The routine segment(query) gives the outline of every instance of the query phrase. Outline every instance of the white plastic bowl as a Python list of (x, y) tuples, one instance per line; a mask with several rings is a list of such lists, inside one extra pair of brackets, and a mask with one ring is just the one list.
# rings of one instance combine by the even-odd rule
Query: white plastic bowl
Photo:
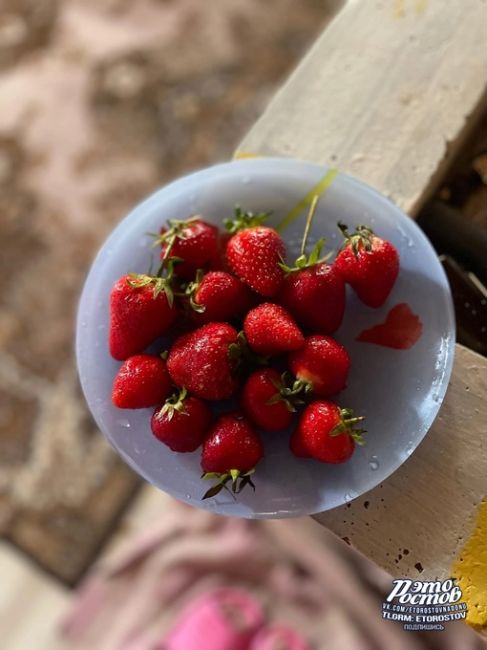
[[(352, 227), (365, 222), (379, 235), (393, 242), (402, 257), (399, 278), (386, 304), (379, 310), (367, 308), (349, 291), (344, 323), (335, 336), (350, 350), (352, 365), (348, 389), (339, 396), (339, 404), (366, 416), (367, 446), (358, 448), (349, 463), (333, 466), (294, 458), (288, 448), (289, 432), (264, 434), (266, 456), (255, 474), (256, 493), (246, 489), (235, 502), (225, 490), (214, 498), (202, 502), (201, 496), (209, 484), (200, 480), (200, 452), (176, 455), (153, 437), (150, 428), (151, 409), (132, 411), (119, 410), (110, 403), (112, 381), (120, 364), (110, 357), (107, 344), (110, 288), (116, 279), (129, 271), (146, 272), (152, 244), (146, 233), (157, 231), (167, 218), (185, 218), (196, 213), (217, 224), (232, 214), (235, 203), (252, 211), (273, 210), (270, 226), (280, 221), (324, 176), (327, 169), (311, 163), (285, 159), (250, 159), (218, 165), (183, 177), (160, 190), (136, 207), (117, 227), (102, 247), (89, 273), (80, 302), (77, 327), (77, 358), (80, 378), (89, 408), (102, 432), (129, 465), (145, 479), (179, 499), (224, 515), (258, 518), (301, 516), (331, 509), (361, 495), (385, 480), (408, 458), (422, 440), (438, 412), (448, 384), (453, 361), (455, 334), (453, 308), (447, 279), (431, 245), (415, 223), (381, 194), (352, 178), (339, 174), (319, 202), (310, 240), (326, 236), (328, 249), (337, 248), (342, 239), (335, 223), (340, 220)], [(354, 341), (359, 332), (382, 321), (392, 306), (406, 302), (423, 322), (423, 336), (409, 351), (399, 351)], [(283, 234), (292, 258), (298, 247), (307, 210)]]

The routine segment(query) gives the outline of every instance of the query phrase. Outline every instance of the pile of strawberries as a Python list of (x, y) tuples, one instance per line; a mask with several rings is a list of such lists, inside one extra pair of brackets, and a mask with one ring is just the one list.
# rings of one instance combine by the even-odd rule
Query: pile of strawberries
[[(202, 445), (201, 465), (204, 479), (215, 480), (203, 498), (212, 497), (224, 487), (236, 493), (248, 484), (254, 487), (251, 477), (264, 454), (261, 432), (286, 430), (300, 413), (291, 436), (290, 449), (294, 455), (327, 463), (342, 463), (351, 457), (356, 443), (362, 444), (361, 418), (330, 400), (346, 387), (351, 362), (346, 349), (331, 336), (339, 327), (345, 314), (346, 282), (369, 307), (381, 307), (392, 289), (399, 270), (399, 256), (393, 245), (375, 235), (368, 227), (360, 226), (351, 234), (339, 223), (345, 241), (333, 264), (320, 255), (325, 241), (320, 239), (307, 255), (306, 242), (318, 199), (314, 198), (307, 221), (300, 255), (290, 267), (286, 263), (286, 245), (276, 230), (265, 225), (268, 214), (255, 214), (235, 209), (235, 219), (225, 221), (225, 233), (197, 216), (184, 221), (170, 220), (155, 240), (161, 247), (161, 266), (155, 275), (128, 274), (117, 280), (111, 291), (109, 347), (113, 358), (124, 361), (113, 383), (112, 400), (117, 407), (130, 409), (156, 407), (149, 424), (155, 437), (175, 452), (192, 452)], [(169, 337), (173, 344), (159, 355), (143, 353), (162, 336)], [(215, 418), (209, 404), (234, 398), (224, 415)]]

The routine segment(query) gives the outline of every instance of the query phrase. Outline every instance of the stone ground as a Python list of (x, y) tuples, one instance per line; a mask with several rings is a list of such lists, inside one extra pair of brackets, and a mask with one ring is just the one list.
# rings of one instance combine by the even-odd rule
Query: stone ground
[(73, 360), (74, 315), (79, 292), (91, 259), (106, 235), (139, 199), (165, 182), (190, 169), (226, 159), (290, 69), (321, 30), (336, 2), (312, 0), (214, 0), (209, 4), (194, 0), (64, 0), (0, 0), (0, 439), (0, 532), (63, 580), (73, 583), (84, 571), (138, 485), (136, 477), (122, 464), (97, 432), (80, 395)]

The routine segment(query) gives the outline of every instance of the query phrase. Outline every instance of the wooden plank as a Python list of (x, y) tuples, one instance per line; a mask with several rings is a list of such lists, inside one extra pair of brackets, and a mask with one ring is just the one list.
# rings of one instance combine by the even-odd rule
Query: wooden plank
[(0, 582), (0, 632), (1, 646), (3, 650), (57, 650), (65, 647), (58, 633), (58, 625), (69, 601), (69, 591), (57, 582), (43, 573), (11, 546), (3, 542), (0, 546), (0, 567), (2, 578)]
[[(235, 156), (290, 156), (334, 166), (373, 185), (413, 216), (426, 200), (485, 105), (487, 82), (487, 6), (480, 0), (378, 2), (349, 0), (241, 143)], [(317, 519), (392, 574), (428, 578), (449, 576), (458, 553), (462, 552), (464, 563), (456, 562), (455, 575), (459, 576), (459, 566), (476, 567), (474, 591), (483, 608), (475, 622), (478, 627), (487, 626), (487, 576), (479, 578), (478, 560), (485, 531), (478, 532), (461, 552), (464, 542), (473, 530), (481, 503), (487, 494), (487, 453), (485, 443), (487, 360), (457, 344), (452, 380), (439, 416), (428, 436), (408, 462), (382, 485), (349, 505), (318, 515)]]
[(240, 144), (237, 156), (250, 153), (301, 158), (330, 165), (359, 178), (379, 189), (409, 214), (415, 213), (434, 186), (476, 119), (485, 98), (487, 78), (487, 8), (483, 0), (443, 0), (388, 2), (350, 0), (331, 23), (288, 81), (276, 95), (264, 113)]
[(316, 519), (393, 574), (431, 579), (449, 577), (452, 564), (474, 523), (473, 517), (487, 491), (487, 446), (483, 436), (487, 419), (487, 359), (461, 346), (457, 346), (456, 361), (445, 401), (433, 426), (415, 453), (383, 484), (347, 505), (318, 515)]

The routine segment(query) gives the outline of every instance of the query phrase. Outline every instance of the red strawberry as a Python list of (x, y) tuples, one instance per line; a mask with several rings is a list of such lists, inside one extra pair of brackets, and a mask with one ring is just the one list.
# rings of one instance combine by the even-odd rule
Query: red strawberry
[(161, 246), (161, 258), (175, 257), (183, 260), (176, 267), (177, 276), (187, 280), (194, 279), (196, 272), (199, 268), (208, 268), (213, 260), (217, 258), (219, 249), (218, 228), (196, 216), (186, 220), (168, 220), (169, 229), (162, 229), (161, 234), (156, 240)]
[(178, 338), (174, 343), (169, 353), (168, 360), (168, 369), (171, 377), (175, 384), (185, 388), (196, 396), (204, 399), (213, 400), (227, 399), (236, 391), (238, 384), (233, 375), (235, 359), (239, 344), (237, 330), (225, 323), (210, 323)]
[(336, 259), (335, 264), (345, 281), (350, 284), (362, 302), (371, 307), (379, 307), (385, 302), (391, 291), (396, 280), (399, 270), (399, 256), (397, 250), (391, 243), (376, 236), (370, 228), (359, 225), (351, 236), (348, 232), (346, 225), (338, 224), (346, 240)]
[(202, 443), (209, 429), (211, 422), (211, 413), (206, 403), (200, 399), (187, 395), (187, 391), (183, 388), (180, 392), (173, 395), (167, 400), (163, 406), (156, 409), (151, 420), (151, 428), (155, 437), (166, 445), (172, 450), (178, 452), (191, 452), (197, 449)]
[(222, 271), (213, 271), (204, 275), (199, 271), (195, 281), (189, 285), (186, 291), (190, 298), (190, 305), (194, 311), (194, 317), (197, 322), (204, 323), (215, 321), (225, 321), (237, 318), (247, 312), (254, 302), (255, 295), (247, 286), (234, 276)]
[(283, 307), (270, 303), (263, 303), (248, 312), (243, 324), (244, 333), (251, 349), (258, 354), (268, 356), (277, 355), (284, 352), (300, 349), (304, 343), (304, 337), (292, 318)]
[(285, 375), (281, 376), (274, 368), (264, 368), (256, 371), (248, 378), (242, 393), (242, 407), (246, 415), (256, 426), (268, 431), (276, 431), (286, 429), (291, 423), (293, 414), (296, 410), (295, 405), (302, 403), (295, 395), (301, 392), (299, 385), (294, 392), (292, 387), (287, 387), (287, 379)]
[(350, 364), (350, 358), (345, 348), (331, 337), (319, 335), (313, 335), (306, 339), (303, 347), (299, 350), (291, 353), (289, 359), (290, 368), (298, 380), (309, 384), (314, 393), (324, 396), (333, 395), (346, 388)]
[(322, 261), (315, 262), (319, 257), (323, 240), (319, 240), (308, 259), (304, 256), (296, 261), (296, 266), (288, 269), (279, 296), (279, 301), (293, 316), (301, 326), (322, 334), (330, 334), (336, 331), (341, 325), (345, 310), (346, 293), (344, 280), (335, 265), (330, 265)]
[(212, 428), (203, 445), (201, 464), (204, 473), (203, 478), (208, 479), (218, 479), (218, 483), (208, 490), (203, 499), (216, 495), (224, 487), (228, 481), (232, 481), (232, 492), (240, 492), (247, 483), (254, 487), (250, 478), (257, 464), (263, 457), (263, 448), (259, 437), (245, 418), (238, 411), (221, 416)]
[(280, 265), (285, 255), (285, 246), (283, 241), (274, 229), (260, 225), (268, 215), (264, 214), (254, 215), (250, 213), (243, 213), (237, 208), (236, 213), (236, 220), (232, 222), (227, 220), (226, 227), (234, 234), (227, 245), (226, 251), (229, 264), (234, 273), (244, 282), (261, 295), (271, 297), (278, 292), (283, 280), (284, 272)]
[(110, 298), (110, 320), (109, 343), (110, 353), (115, 359), (123, 360), (134, 354), (141, 352), (157, 338), (166, 332), (176, 317), (177, 311), (173, 303), (173, 298), (170, 286), (170, 277), (164, 278), (141, 275), (130, 274), (120, 278), (113, 286)]
[(321, 239), (317, 242), (308, 257), (306, 253), (306, 249), (308, 237), (315, 214), (319, 196), (315, 195), (312, 200), (304, 230), (300, 256), (296, 259), (294, 267), (289, 267), (284, 264), (280, 264), (286, 275), (279, 296), (280, 302), (294, 317), (299, 324), (315, 332), (323, 334), (330, 334), (337, 330), (341, 324), (344, 316), (346, 295), (345, 282), (335, 267), (326, 263), (327, 256), (320, 258), (325, 239)]
[(290, 445), (292, 452), (298, 457), (311, 457), (321, 462), (335, 464), (344, 462), (352, 456), (356, 443), (365, 444), (361, 434), (366, 431), (362, 429), (355, 429), (355, 424), (364, 419), (363, 417), (354, 417), (351, 409), (342, 409), (332, 402), (322, 400), (311, 403), (303, 412), (297, 427), (291, 438)]
[(144, 408), (154, 406), (164, 401), (171, 392), (171, 384), (165, 361), (160, 357), (152, 355), (143, 354), (130, 357), (123, 363), (118, 372), (113, 383), (112, 394), (112, 403), (119, 408), (131, 409)]

